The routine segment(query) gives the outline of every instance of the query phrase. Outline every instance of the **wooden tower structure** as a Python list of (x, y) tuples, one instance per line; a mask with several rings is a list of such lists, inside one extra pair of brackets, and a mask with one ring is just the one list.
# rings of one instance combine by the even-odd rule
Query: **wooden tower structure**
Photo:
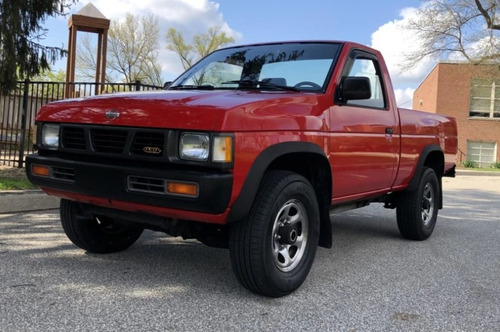
[(66, 73), (66, 81), (65, 98), (78, 97), (78, 92), (74, 92), (75, 86), (71, 83), (75, 82), (75, 72), (76, 55), (77, 33), (78, 31), (94, 33), (98, 33), (96, 70), (95, 81), (95, 94), (99, 94), (102, 89), (105, 82), (106, 59), (107, 45), (107, 39), (110, 22), (92, 3), (89, 3), (78, 12), (70, 17), (68, 24), (69, 28), (68, 55)]

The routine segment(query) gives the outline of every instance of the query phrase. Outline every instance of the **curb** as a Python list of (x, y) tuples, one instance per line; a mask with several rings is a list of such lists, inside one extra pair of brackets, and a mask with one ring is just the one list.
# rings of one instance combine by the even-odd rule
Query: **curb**
[(491, 177), (500, 176), (500, 172), (494, 172), (469, 170), (459, 169), (461, 170), (456, 170), (456, 176), (486, 176)]
[(14, 190), (10, 191), (0, 191), (0, 214), (32, 211), (54, 209), (58, 209), (60, 200), (58, 197), (50, 196), (40, 190)]

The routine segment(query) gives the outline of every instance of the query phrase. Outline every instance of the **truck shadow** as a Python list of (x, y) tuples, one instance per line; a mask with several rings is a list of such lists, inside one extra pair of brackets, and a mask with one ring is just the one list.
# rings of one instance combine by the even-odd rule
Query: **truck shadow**
[[(165, 298), (190, 294), (203, 293), (212, 296), (230, 293), (234, 296), (248, 298), (249, 293), (239, 285), (232, 272), (228, 250), (211, 248), (192, 240), (186, 241), (157, 232), (146, 231), (136, 244), (124, 252), (104, 255), (90, 254), (76, 247), (67, 239), (60, 226), (58, 211), (50, 211), (26, 214), (18, 214), (13, 217), (0, 216), (0, 254), (4, 267), (4, 274), (18, 275), (14, 281), (2, 281), (3, 287), (11, 288), (21, 284), (33, 284), (44, 289), (57, 289), (63, 292), (78, 292), (89, 296), (103, 288), (124, 297), (137, 298)], [(358, 264), (381, 251), (389, 249), (393, 252), (403, 253), (434, 246), (445, 238), (459, 241), (464, 221), (471, 221), (467, 214), (474, 210), (474, 219), (485, 222), (498, 221), (499, 207), (495, 205), (497, 198), (495, 194), (471, 190), (466, 192), (448, 191), (445, 198), (445, 209), (441, 211), (435, 232), (429, 240), (423, 242), (407, 241), (399, 235), (394, 211), (385, 209), (378, 204), (332, 216), (333, 248), (329, 250), (319, 249), (313, 268), (312, 279), (320, 271), (332, 275), (329, 266), (336, 265), (335, 269), (341, 269), (343, 263)], [(19, 269), (25, 266), (34, 267), (30, 273), (22, 273)]]
[[(138, 241), (126, 251), (105, 255), (88, 253), (74, 246), (66, 237), (60, 224), (58, 211), (18, 214), (15, 220), (7, 222), (0, 215), (0, 256), (15, 271), (21, 265), (41, 268), (44, 278), (34, 277), (38, 271), (33, 271), (4, 286), (8, 288), (31, 284), (46, 291), (55, 289), (59, 292), (81, 293), (82, 296), (91, 296), (103, 289), (128, 298), (146, 298), (151, 299), (202, 293), (212, 296), (227, 294), (248, 299), (250, 293), (240, 286), (232, 271), (228, 250), (208, 247), (196, 241), (174, 238), (160, 232), (146, 231)], [(365, 224), (367, 217), (354, 211), (334, 217), (333, 226), (335, 237), (334, 247), (335, 255), (342, 255), (354, 246), (364, 246), (368, 240), (397, 238), (397, 231), (383, 220)], [(327, 250), (325, 256), (321, 255), (315, 264), (323, 265), (333, 251)], [(254, 297), (258, 302), (261, 297)], [(351, 248), (345, 247), (348, 242)]]

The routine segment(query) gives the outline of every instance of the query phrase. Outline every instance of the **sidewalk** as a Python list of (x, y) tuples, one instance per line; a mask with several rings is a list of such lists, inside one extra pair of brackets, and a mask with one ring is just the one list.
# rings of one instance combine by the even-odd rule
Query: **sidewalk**
[(457, 169), (456, 172), (456, 176), (500, 176), (500, 172), (496, 171), (480, 171), (472, 169)]
[(39, 190), (13, 190), (11, 191), (0, 191), (0, 214), (41, 210), (54, 209), (59, 208), (59, 198), (50, 196)]
[[(46, 194), (40, 190), (14, 190), (12, 191), (0, 191), (0, 214), (13, 213), (41, 210), (58, 209), (60, 199)], [(500, 172), (485, 172), (470, 170), (465, 170), (461, 169), (457, 171), (457, 177), (464, 176), (500, 176)]]

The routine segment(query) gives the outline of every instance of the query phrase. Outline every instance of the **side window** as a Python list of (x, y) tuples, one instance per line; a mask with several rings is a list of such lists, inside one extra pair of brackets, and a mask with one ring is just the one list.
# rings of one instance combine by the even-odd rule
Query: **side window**
[(378, 64), (375, 60), (366, 58), (357, 58), (353, 60), (353, 64), (347, 76), (368, 77), (370, 81), (371, 85), (371, 98), (364, 100), (354, 100), (346, 102), (349, 105), (355, 105), (371, 107), (378, 108), (385, 108), (386, 105), (384, 96), (384, 92), (382, 86), (382, 82), (378, 68)]

